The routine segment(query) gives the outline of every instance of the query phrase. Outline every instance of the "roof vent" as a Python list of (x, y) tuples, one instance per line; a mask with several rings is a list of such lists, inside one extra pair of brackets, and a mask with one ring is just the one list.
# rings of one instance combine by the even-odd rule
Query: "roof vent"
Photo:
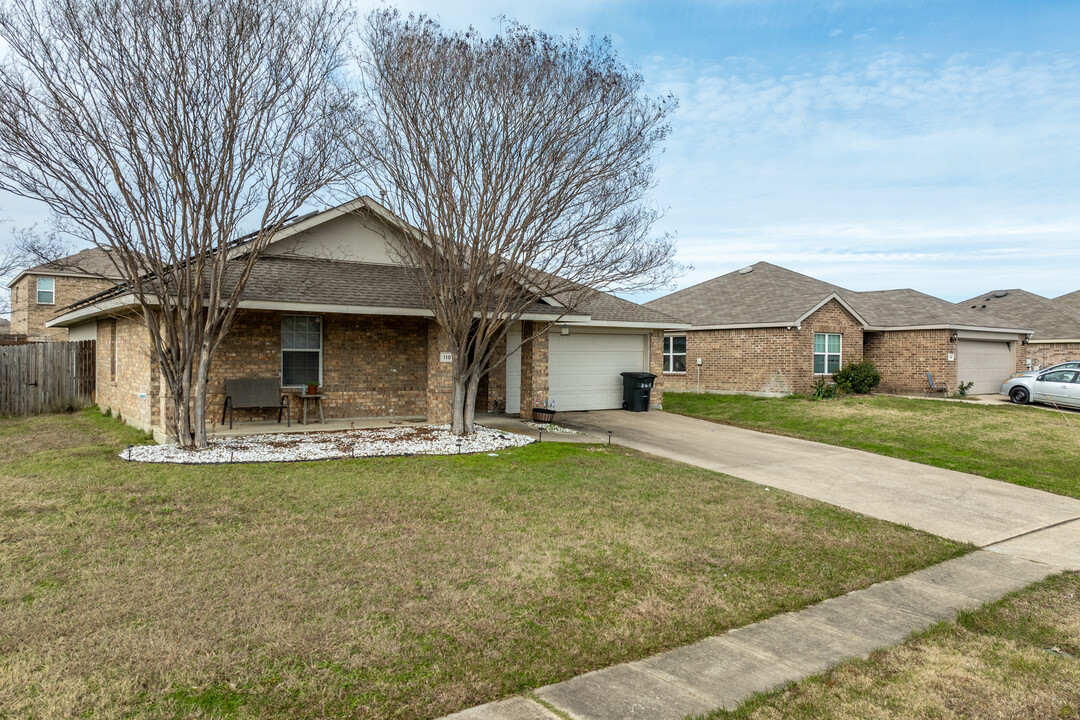
[(749, 274), (750, 273), (754, 270), (753, 266), (748, 266), (738, 270), (738, 274), (743, 275)]
[(1002, 298), (1008, 295), (1008, 291), (1006, 290), (1000, 290), (1002, 291), (997, 291), (993, 293), (993, 297), (998, 298)]
[(984, 304), (980, 307), (984, 308), (988, 307)]

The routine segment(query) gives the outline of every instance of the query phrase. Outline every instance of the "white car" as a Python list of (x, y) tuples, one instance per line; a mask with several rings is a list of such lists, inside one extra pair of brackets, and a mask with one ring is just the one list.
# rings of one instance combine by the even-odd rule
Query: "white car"
[(1021, 404), (1036, 402), (1065, 407), (1080, 408), (1080, 368), (1063, 368), (1059, 365), (1036, 374), (1015, 376), (1005, 381), (1002, 385), (1000, 392), (1008, 396), (1014, 403)]

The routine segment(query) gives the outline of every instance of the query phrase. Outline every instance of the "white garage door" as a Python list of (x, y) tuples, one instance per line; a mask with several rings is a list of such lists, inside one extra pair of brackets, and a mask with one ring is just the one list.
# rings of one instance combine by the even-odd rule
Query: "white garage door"
[(648, 369), (648, 336), (644, 334), (614, 334), (590, 333), (572, 329), (569, 335), (561, 335), (557, 329), (549, 333), (549, 399), (554, 400), (556, 411), (614, 409), (622, 407), (622, 380), (620, 373), (624, 371), (642, 371)]
[(958, 343), (958, 381), (963, 382), (974, 382), (973, 386), (968, 392), (972, 394), (993, 394), (999, 391), (1001, 383), (1014, 372), (1013, 356), (1008, 342), (966, 340), (962, 339)]

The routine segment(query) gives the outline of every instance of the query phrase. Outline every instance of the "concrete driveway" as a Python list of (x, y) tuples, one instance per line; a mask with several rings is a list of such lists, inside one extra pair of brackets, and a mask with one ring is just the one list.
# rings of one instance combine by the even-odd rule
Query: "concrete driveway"
[(632, 413), (621, 411), (559, 413), (559, 424), (607, 441), (609, 429), (614, 443), (803, 495), (855, 511), (1026, 559), (1080, 570), (1080, 501), (1000, 481), (839, 447), (741, 429), (664, 412)]

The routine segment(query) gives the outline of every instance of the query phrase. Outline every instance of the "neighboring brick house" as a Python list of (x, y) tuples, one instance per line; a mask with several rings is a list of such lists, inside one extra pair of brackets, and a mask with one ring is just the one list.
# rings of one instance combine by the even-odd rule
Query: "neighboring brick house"
[(1025, 365), (1033, 370), (1072, 360), (1080, 360), (1080, 291), (1054, 299), (1050, 299), (1021, 289), (1009, 289), (988, 292), (957, 304), (963, 308), (980, 313), (988, 314), (1031, 329), (1031, 334), (1024, 342)]
[(11, 324), (10, 333), (27, 336), (30, 341), (58, 341), (95, 339), (93, 335), (79, 335), (70, 338), (67, 327), (47, 327), (47, 323), (56, 317), (59, 310), (88, 297), (113, 287), (117, 284), (119, 276), (106, 251), (96, 248), (91, 248), (62, 259), (30, 268), (19, 273), (9, 284), (11, 295)]
[[(300, 393), (308, 380), (320, 381), (327, 418), (424, 417), (433, 423), (449, 420), (450, 372), (447, 338), (435, 323), (413, 272), (396, 261), (394, 229), (384, 219), (386, 210), (367, 197), (302, 218), (281, 232), (253, 267), (235, 324), (212, 359), (207, 416), (220, 422), (226, 378), (276, 377), (285, 392)], [(536, 404), (553, 402), (558, 410), (589, 410), (621, 407), (621, 371), (651, 371), (659, 376), (664, 328), (680, 324), (665, 314), (595, 291), (569, 315), (554, 300), (533, 305), (495, 356), (501, 367), (489, 374), (478, 395), (478, 410), (528, 414)], [(170, 402), (151, 354), (147, 330), (130, 295), (121, 290), (70, 309), (51, 324), (76, 330), (92, 326), (97, 334), (97, 401), (100, 406), (120, 413), (126, 421), (163, 437)], [(662, 401), (663, 384), (658, 381), (651, 399), (656, 406)], [(528, 342), (529, 337), (557, 320), (558, 326)], [(271, 414), (236, 412), (237, 421)]]
[(762, 262), (651, 301), (645, 305), (691, 324), (690, 330), (667, 330), (664, 340), (664, 388), (669, 389), (778, 394), (809, 391), (820, 377), (829, 377), (842, 366), (865, 357), (874, 361), (882, 376), (881, 391), (901, 393), (921, 392), (927, 389), (926, 373), (953, 390), (961, 380), (975, 382), (972, 392), (996, 393), (1000, 382), (1024, 362), (1021, 342), (1027, 331), (910, 289), (858, 293), (767, 263)]

